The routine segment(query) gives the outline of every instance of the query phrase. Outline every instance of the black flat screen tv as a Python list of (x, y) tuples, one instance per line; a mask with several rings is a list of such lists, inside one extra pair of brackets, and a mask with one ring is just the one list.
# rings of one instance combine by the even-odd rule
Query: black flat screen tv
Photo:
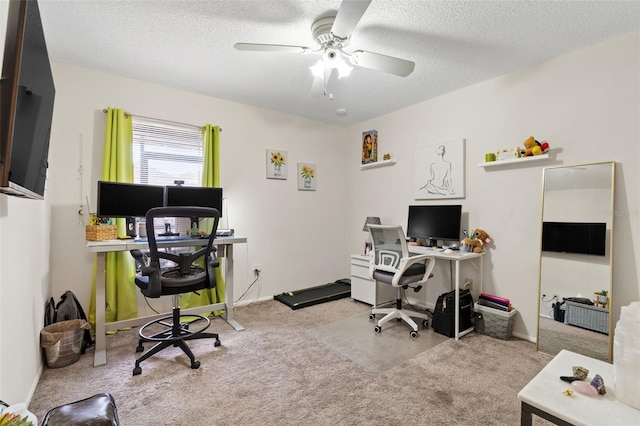
[(160, 207), (164, 206), (164, 200), (165, 186), (99, 181), (97, 195), (98, 199), (97, 208), (97, 214), (99, 217), (122, 218), (145, 217), (148, 210), (155, 207)]
[(543, 222), (542, 239), (542, 251), (553, 252), (570, 253), (605, 256), (606, 244), (606, 223), (588, 223), (566, 222)]
[(43, 199), (44, 195), (52, 119), (54, 104), (55, 88), (37, 0), (11, 0), (9, 4), (0, 89), (0, 192), (11, 195), (35, 199)]
[(223, 192), (223, 188), (206, 187), (172, 186), (166, 186), (166, 206), (187, 206), (206, 207), (218, 209), (221, 218), (222, 216)]
[(407, 237), (418, 239), (425, 239), (429, 240), (429, 245), (435, 245), (437, 240), (450, 241), (459, 241), (461, 237), (461, 205), (411, 205), (408, 212)]

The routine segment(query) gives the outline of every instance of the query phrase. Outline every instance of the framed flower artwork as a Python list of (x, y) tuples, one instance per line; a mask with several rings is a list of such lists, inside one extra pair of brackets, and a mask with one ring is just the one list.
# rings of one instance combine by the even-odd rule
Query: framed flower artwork
[(297, 178), (298, 186), (298, 190), (307, 191), (316, 191), (316, 181), (317, 177), (316, 170), (316, 165), (308, 163), (298, 163), (297, 166), (298, 175)]
[(288, 172), (288, 161), (287, 152), (282, 150), (266, 149), (266, 177), (269, 179), (282, 179), (286, 180)]

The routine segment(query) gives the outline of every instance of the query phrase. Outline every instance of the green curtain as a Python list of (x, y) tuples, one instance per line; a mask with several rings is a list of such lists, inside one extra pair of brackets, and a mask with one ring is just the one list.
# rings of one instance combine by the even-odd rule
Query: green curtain
[[(220, 159), (220, 127), (207, 124), (202, 129), (204, 138), (203, 157), (203, 171), (201, 185), (205, 187), (220, 187), (220, 176), (219, 169)], [(220, 258), (220, 267), (215, 269), (216, 279), (216, 288), (201, 290), (199, 295), (195, 293), (182, 294), (180, 302), (181, 307), (188, 308), (223, 302), (225, 299), (225, 286), (224, 279), (222, 275), (223, 263), (223, 258)], [(215, 315), (220, 315), (224, 310), (214, 311)]]
[[(119, 109), (108, 108), (105, 133), (101, 181), (133, 183), (133, 136), (131, 115)], [(105, 318), (107, 323), (129, 319), (137, 318), (137, 291), (134, 283), (135, 271), (134, 262), (129, 252), (106, 253), (105, 262), (105, 277), (106, 295)], [(95, 318), (96, 264), (94, 259), (94, 265), (91, 302), (89, 316), (89, 321), (95, 325)], [(118, 235), (126, 235), (126, 219), (117, 219)]]

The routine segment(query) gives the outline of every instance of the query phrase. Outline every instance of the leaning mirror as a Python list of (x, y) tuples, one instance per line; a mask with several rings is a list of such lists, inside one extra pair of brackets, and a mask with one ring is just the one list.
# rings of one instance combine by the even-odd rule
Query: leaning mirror
[(554, 355), (564, 349), (605, 361), (612, 362), (612, 331), (611, 318), (613, 247), (615, 161), (568, 166), (550, 167), (543, 170), (541, 245), (539, 279), (539, 305), (537, 347), (539, 351)]

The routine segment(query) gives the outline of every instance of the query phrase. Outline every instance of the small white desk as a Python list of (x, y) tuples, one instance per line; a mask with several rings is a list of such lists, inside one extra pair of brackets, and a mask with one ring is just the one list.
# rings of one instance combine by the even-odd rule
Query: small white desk
[[(163, 315), (154, 315), (127, 320), (105, 323), (105, 253), (109, 252), (128, 251), (135, 249), (144, 249), (148, 247), (147, 241), (137, 241), (133, 239), (122, 240), (92, 241), (87, 242), (87, 247), (90, 252), (97, 253), (97, 264), (95, 301), (96, 311), (95, 315), (96, 327), (94, 362), (94, 366), (106, 365), (106, 339), (105, 334), (107, 330), (115, 330), (144, 324)], [(220, 303), (182, 310), (182, 313), (193, 314), (218, 310), (225, 310), (224, 319), (238, 331), (245, 329), (233, 319), (233, 244), (247, 243), (247, 237), (217, 237), (214, 242), (218, 249), (217, 256), (226, 258), (225, 271), (225, 301)], [(158, 241), (158, 247), (184, 246), (187, 240), (189, 245), (196, 246), (202, 245), (202, 239), (186, 239), (184, 240), (172, 240)]]
[(463, 331), (459, 331), (459, 322), (460, 302), (459, 298), (460, 280), (460, 265), (461, 261), (466, 261), (474, 259), (479, 259), (480, 292), (482, 291), (483, 269), (483, 253), (478, 253), (459, 251), (455, 251), (452, 253), (446, 253), (441, 249), (437, 249), (421, 246), (408, 246), (409, 252), (413, 254), (427, 254), (432, 256), (438, 260), (447, 260), (455, 263), (454, 281), (455, 285), (455, 295), (454, 336), (456, 340), (474, 330), (473, 326)]
[[(521, 402), (521, 426), (531, 426), (533, 413), (558, 425), (601, 425), (632, 426), (640, 425), (640, 410), (635, 409), (617, 400), (615, 396), (613, 365), (608, 363), (565, 350), (561, 350), (519, 393), (518, 398)], [(564, 390), (573, 388), (569, 383), (560, 380), (560, 376), (572, 376), (572, 366), (581, 366), (586, 368), (590, 371), (586, 380), (591, 381), (597, 373), (602, 377), (607, 391), (605, 395), (589, 396), (574, 392), (572, 396), (563, 395)]]

